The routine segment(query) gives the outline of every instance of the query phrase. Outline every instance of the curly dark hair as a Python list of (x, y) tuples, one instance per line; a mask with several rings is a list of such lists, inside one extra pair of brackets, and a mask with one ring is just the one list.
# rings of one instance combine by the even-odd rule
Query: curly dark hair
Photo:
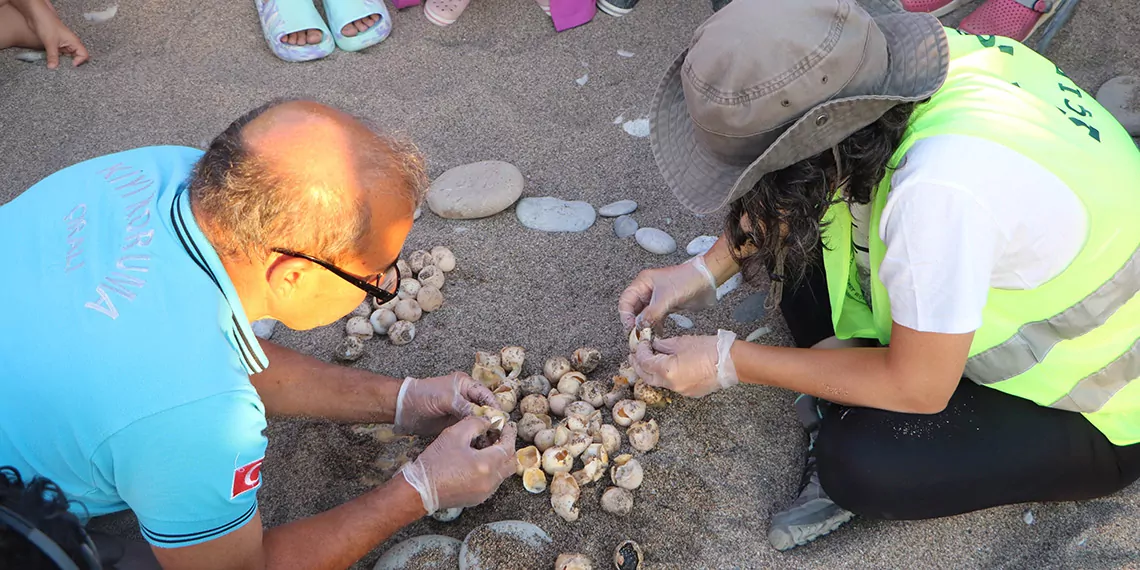
[(801, 281), (810, 266), (821, 262), (822, 216), (834, 202), (832, 195), (838, 186), (846, 187), (842, 199), (850, 203), (866, 204), (886, 173), (888, 163), (901, 141), (917, 103), (904, 103), (893, 107), (875, 122), (859, 130), (832, 148), (782, 169), (765, 174), (749, 192), (731, 204), (726, 220), (726, 233), (734, 250), (733, 257), (741, 266), (745, 279), (752, 282), (766, 273), (773, 282), (774, 290), (769, 300), (770, 304), (778, 303), (782, 285), (794, 285)]
[[(70, 557), (77, 567), (86, 570), (90, 569), (81, 551), (86, 534), (82, 524), (76, 516), (68, 511), (68, 502), (60, 488), (52, 481), (38, 476), (26, 483), (14, 467), (0, 467), (0, 505), (13, 511), (49, 537)], [(0, 561), (23, 570), (57, 570), (57, 566), (34, 545), (22, 535), (11, 530), (5, 526), (0, 526)]]

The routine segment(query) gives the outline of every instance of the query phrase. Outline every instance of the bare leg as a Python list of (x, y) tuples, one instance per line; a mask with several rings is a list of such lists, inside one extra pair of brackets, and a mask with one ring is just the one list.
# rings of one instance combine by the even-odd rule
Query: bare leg
[(43, 49), (43, 44), (28, 24), (24, 16), (5, 0), (0, 0), (0, 49), (12, 47), (21, 47), (35, 49)]

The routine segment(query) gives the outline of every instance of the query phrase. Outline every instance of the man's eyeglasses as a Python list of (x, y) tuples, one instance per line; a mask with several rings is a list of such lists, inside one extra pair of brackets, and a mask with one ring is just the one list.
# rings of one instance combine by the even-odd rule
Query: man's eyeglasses
[(339, 268), (333, 264), (305, 254), (282, 248), (275, 248), (271, 251), (278, 253), (307, 260), (322, 267), (375, 298), (381, 303), (385, 303), (397, 297), (400, 279), (400, 275), (397, 265), (394, 265), (384, 272), (372, 278), (366, 280), (355, 276)]

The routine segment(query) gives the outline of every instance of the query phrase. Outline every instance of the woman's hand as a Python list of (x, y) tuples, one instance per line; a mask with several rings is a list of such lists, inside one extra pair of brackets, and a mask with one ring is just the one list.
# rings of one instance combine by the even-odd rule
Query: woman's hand
[(48, 3), (43, 0), (25, 0), (12, 3), (24, 17), (31, 29), (42, 43), (46, 53), (47, 67), (52, 70), (58, 67), (60, 54), (71, 56), (73, 66), (81, 65), (89, 59), (89, 54), (79, 37), (66, 26), (60, 19), (54, 8)]
[(716, 305), (716, 281), (706, 265), (702, 255), (681, 264), (664, 268), (643, 270), (619, 297), (619, 315), (626, 329), (658, 326), (667, 314), (677, 309), (698, 310)]
[(737, 337), (732, 331), (719, 330), (717, 336), (687, 336), (653, 341), (652, 350), (648, 342), (642, 342), (631, 359), (638, 376), (651, 385), (666, 388), (686, 396), (696, 398), (705, 396), (719, 389), (731, 387), (739, 382), (730, 351)]

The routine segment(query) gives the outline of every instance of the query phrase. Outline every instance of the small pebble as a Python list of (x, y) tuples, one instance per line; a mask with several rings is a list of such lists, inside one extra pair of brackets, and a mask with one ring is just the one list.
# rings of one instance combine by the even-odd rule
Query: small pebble
[(438, 510), (430, 515), (434, 520), (442, 522), (450, 522), (456, 520), (462, 513), (464, 509), (460, 506), (455, 508), (443, 509)]
[(16, 54), (15, 58), (20, 61), (29, 63), (33, 63), (45, 60), (46, 58), (46, 53), (41, 51), (24, 51)]
[(639, 138), (647, 138), (650, 134), (650, 127), (648, 117), (624, 122), (622, 127), (625, 132), (630, 135)]
[(580, 201), (568, 201), (548, 196), (546, 197), (532, 197), (524, 198), (518, 202), (515, 211), (517, 219), (526, 227), (537, 230), (549, 232), (580, 232), (586, 230), (594, 224), (596, 217), (596, 212), (590, 204)]
[(575, 81), (579, 86), (583, 86), (587, 83), (589, 79), (589, 75), (588, 74), (584, 74), (584, 75), (575, 80)]
[(676, 250), (676, 243), (674, 239), (665, 232), (659, 229), (650, 227), (644, 227), (637, 230), (635, 234), (636, 241), (642, 248), (651, 253), (662, 255), (672, 253)]
[(614, 233), (619, 238), (627, 238), (633, 236), (639, 228), (638, 223), (632, 217), (625, 215), (617, 218), (614, 223)]
[(250, 323), (256, 337), (266, 340), (270, 339), (273, 335), (278, 321), (271, 319), (263, 319)]
[(686, 247), (686, 251), (690, 256), (702, 255), (712, 248), (718, 238), (715, 236), (702, 235), (695, 238), (688, 243)]
[(624, 50), (617, 50), (617, 55), (624, 58), (630, 58), (636, 55), (632, 52)]
[(422, 208), (416, 208), (416, 209), (413, 214), (413, 220), (417, 220), (421, 217), (422, 213)]
[(118, 5), (112, 5), (105, 9), (97, 11), (87, 12), (83, 14), (84, 18), (89, 21), (97, 23), (103, 22), (112, 19), (117, 13)]
[(741, 285), (743, 281), (743, 274), (738, 273), (725, 281), (717, 290), (717, 298), (718, 300), (722, 298), (733, 291)]
[(1027, 525), (1031, 525), (1035, 524), (1035, 517), (1032, 510), (1026, 510), (1023, 514), (1023, 520)]
[(637, 209), (638, 205), (636, 201), (630, 200), (621, 200), (603, 206), (598, 210), (598, 214), (604, 217), (616, 217), (632, 213)]
[(753, 342), (770, 332), (770, 328), (766, 326), (762, 326), (755, 330), (750, 333), (746, 338), (746, 342)]
[(668, 317), (679, 327), (683, 329), (690, 329), (694, 327), (694, 324), (692, 320), (682, 315), (673, 313), (675, 314), (669, 314)]

